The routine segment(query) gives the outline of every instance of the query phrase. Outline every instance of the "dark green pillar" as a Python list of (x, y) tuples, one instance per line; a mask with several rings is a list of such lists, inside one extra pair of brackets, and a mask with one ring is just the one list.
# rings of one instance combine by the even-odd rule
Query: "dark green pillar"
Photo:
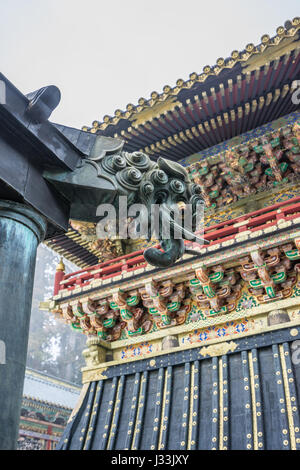
[(18, 435), (19, 421), (26, 361), (34, 276), (37, 246), (44, 236), (46, 228), (46, 222), (44, 218), (32, 209), (22, 204), (9, 201), (0, 200), (0, 342), (5, 344), (5, 364), (2, 357), (0, 364), (0, 449), (6, 449), (10, 450), (15, 448)]

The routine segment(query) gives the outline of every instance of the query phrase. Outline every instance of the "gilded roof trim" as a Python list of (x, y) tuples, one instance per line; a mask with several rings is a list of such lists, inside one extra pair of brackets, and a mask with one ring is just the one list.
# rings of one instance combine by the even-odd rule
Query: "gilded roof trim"
[[(30, 402), (39, 403), (37, 404), (45, 405), (48, 407), (53, 409), (54, 411), (58, 409), (66, 410), (67, 411), (72, 410), (72, 407), (70, 407), (63, 405), (57, 403), (51, 402), (44, 400), (31, 396), (27, 395), (23, 395), (22, 402), (26, 400)], [(21, 416), (21, 419), (27, 418), (25, 416)], [(80, 390), (79, 386), (78, 389), (79, 390)], [(53, 424), (55, 423), (51, 423), (49, 424)]]
[(245, 65), (254, 56), (263, 54), (267, 49), (281, 45), (283, 40), (289, 38), (293, 38), (300, 29), (300, 17), (295, 17), (290, 23), (289, 29), (280, 25), (276, 31), (277, 35), (271, 38), (265, 33), (261, 39), (261, 44), (255, 47), (253, 43), (247, 44), (244, 50), (239, 52), (235, 50), (231, 53), (231, 57), (226, 59), (222, 58), (218, 58), (214, 66), (207, 65), (203, 67), (203, 71), (200, 75), (195, 72), (191, 73), (188, 80), (178, 79), (174, 88), (170, 87), (169, 85), (165, 85), (161, 94), (155, 91), (151, 92), (151, 98), (148, 100), (142, 97), (138, 101), (138, 105), (135, 106), (130, 103), (126, 106), (126, 111), (116, 110), (114, 118), (107, 115), (103, 116), (103, 122), (94, 121), (92, 129), (83, 125), (82, 130), (89, 132), (95, 133), (99, 130), (104, 130), (110, 125), (116, 125), (122, 119), (127, 119), (132, 120), (134, 116), (141, 112), (165, 101), (172, 96), (176, 96), (183, 89), (189, 89), (197, 82), (203, 83), (211, 76), (217, 77), (223, 71), (227, 69), (229, 70), (235, 67), (238, 63)]
[[(214, 129), (222, 128), (223, 123), (228, 124), (230, 121), (235, 122), (238, 117), (245, 117), (251, 112), (256, 111), (257, 107), (260, 109), (264, 106), (268, 107), (272, 103), (278, 100), (279, 97), (284, 98), (288, 93), (293, 91), (292, 85), (285, 84), (282, 88), (275, 89), (274, 93), (269, 92), (265, 100), (263, 95), (239, 106), (237, 111), (233, 108), (225, 112), (221, 113), (214, 118), (209, 118), (204, 122), (198, 124), (187, 129), (183, 129), (179, 132), (140, 148), (139, 151), (144, 152), (152, 156), (161, 151), (164, 151), (183, 143), (183, 141), (188, 142), (189, 140), (193, 141), (195, 136), (198, 137)], [(131, 134), (131, 127), (126, 131), (121, 131), (121, 137), (116, 133), (115, 138), (134, 138)]]

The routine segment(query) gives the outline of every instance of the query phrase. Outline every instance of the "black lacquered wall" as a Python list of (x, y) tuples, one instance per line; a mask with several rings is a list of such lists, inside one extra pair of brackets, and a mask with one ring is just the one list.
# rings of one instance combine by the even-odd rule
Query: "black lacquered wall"
[(196, 449), (262, 449), (300, 449), (299, 399), (300, 373), (295, 345), (298, 336), (292, 337), (288, 328), (276, 332), (253, 336), (243, 340), (237, 340), (235, 350), (219, 356), (203, 358), (198, 348), (157, 357), (155, 367), (146, 360), (128, 364), (121, 374), (117, 375), (118, 367), (110, 372), (113, 376), (90, 384), (84, 400), (79, 410), (67, 427), (58, 448), (63, 449), (108, 449), (112, 450), (139, 449), (191, 450)]

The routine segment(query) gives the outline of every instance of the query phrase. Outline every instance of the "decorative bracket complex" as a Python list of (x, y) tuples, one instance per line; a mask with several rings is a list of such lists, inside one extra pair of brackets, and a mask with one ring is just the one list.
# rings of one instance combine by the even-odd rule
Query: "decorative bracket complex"
[(199, 305), (208, 315), (223, 314), (234, 310), (236, 303), (240, 296), (241, 288), (240, 284), (238, 282), (239, 278), (233, 270), (224, 270), (224, 266), (213, 266), (209, 271), (203, 267), (199, 268), (195, 271), (196, 278), (190, 280), (190, 290), (194, 295)]
[(296, 284), (297, 276), (290, 260), (286, 256), (282, 256), (283, 254), (279, 248), (272, 248), (263, 253), (258, 252), (258, 251), (251, 253), (250, 257), (244, 258), (241, 261), (242, 267), (240, 270), (241, 275), (244, 280), (250, 284), (249, 291), (257, 297), (258, 301), (264, 303), (270, 301), (270, 299), (277, 300), (289, 297), (291, 295), (293, 286)]
[(153, 316), (155, 322), (158, 328), (163, 328), (183, 324), (190, 307), (190, 303), (189, 299), (186, 299), (186, 290), (183, 283), (177, 284), (173, 284), (171, 280), (162, 282), (159, 286), (156, 282), (150, 282), (145, 285), (145, 289), (141, 290), (143, 305), (148, 308), (149, 313)]
[(244, 144), (217, 155), (212, 158), (192, 164), (188, 169), (192, 181), (201, 187), (202, 195), (207, 207), (215, 208), (226, 205), (260, 191), (266, 190), (288, 182), (298, 180), (300, 172), (300, 122), (296, 122), (293, 127), (291, 125), (263, 136), (248, 144)]
[(80, 330), (87, 335), (97, 335), (101, 339), (109, 342), (118, 340), (122, 337), (122, 331), (126, 332), (127, 337), (143, 335), (155, 329), (163, 329), (184, 324), (192, 307), (192, 303), (196, 302), (202, 318), (217, 315), (223, 315), (234, 311), (242, 294), (242, 290), (246, 285), (250, 294), (254, 295), (259, 303), (265, 303), (283, 299), (291, 296), (300, 271), (300, 238), (296, 239), (290, 243), (267, 249), (254, 251), (241, 258), (232, 260), (228, 263), (208, 267), (200, 266), (185, 276), (184, 280), (176, 283), (176, 279), (167, 279), (159, 282), (154, 280), (147, 281), (144, 286), (127, 291), (117, 288), (105, 298), (98, 299), (85, 297), (60, 304), (53, 313), (77, 330)]
[(127, 325), (127, 333), (129, 336), (138, 335), (144, 334), (151, 330), (152, 322), (149, 316), (145, 314), (143, 308), (138, 307), (139, 297), (136, 291), (124, 294), (120, 289), (113, 294), (112, 299), (110, 303), (111, 308), (115, 310), (119, 310), (121, 318)]

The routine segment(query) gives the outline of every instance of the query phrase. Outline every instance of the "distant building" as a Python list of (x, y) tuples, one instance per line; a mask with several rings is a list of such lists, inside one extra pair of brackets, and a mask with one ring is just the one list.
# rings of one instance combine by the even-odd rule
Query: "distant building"
[(67, 423), (69, 417), (79, 398), (80, 390), (78, 386), (27, 368), (25, 377), (19, 430), (18, 449), (21, 450), (27, 449), (32, 450), (50, 450), (54, 449)]

